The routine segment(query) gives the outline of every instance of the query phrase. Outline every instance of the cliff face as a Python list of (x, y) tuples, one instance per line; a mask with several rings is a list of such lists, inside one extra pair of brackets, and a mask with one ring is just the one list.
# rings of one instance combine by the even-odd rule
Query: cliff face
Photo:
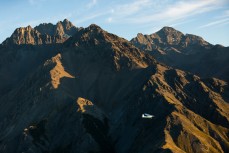
[[(86, 28), (81, 29), (73, 36), (56, 48), (42, 48), (43, 52), (39, 52), (36, 46), (25, 46), (7, 53), (6, 45), (0, 49), (0, 53), (11, 60), (8, 64), (14, 66), (15, 62), (21, 67), (26, 67), (24, 62), (32, 57), (40, 59), (37, 64), (33, 64), (31, 69), (17, 72), (15, 75), (24, 73), (24, 77), (11, 88), (3, 93), (1, 91), (0, 104), (0, 128), (4, 129), (0, 133), (0, 152), (16, 153), (23, 152), (27, 153), (64, 152), (70, 153), (81, 152), (139, 153), (154, 152), (229, 152), (229, 146), (229, 106), (228, 102), (229, 90), (227, 82), (214, 78), (204, 79), (187, 72), (169, 67), (159, 63), (150, 55), (140, 50), (126, 40), (105, 31), (96, 25), (92, 25)], [(154, 119), (145, 119), (141, 117), (143, 113), (154, 114)], [(26, 53), (31, 53), (30, 57), (22, 56)], [(47, 54), (48, 49), (55, 51)], [(12, 56), (16, 51), (18, 56)], [(4, 68), (6, 65), (2, 64), (0, 68)]]
[(74, 35), (78, 30), (71, 22), (66, 19), (64, 21), (60, 21), (55, 25), (54, 25), (50, 23), (46, 24), (46, 23), (40, 25), (33, 28), (31, 26), (19, 28), (14, 31), (10, 38), (6, 39), (3, 43), (3, 45), (10, 45), (14, 44), (18, 45), (27, 44), (34, 45), (49, 44), (62, 43), (67, 40), (70, 36)]
[(156, 60), (169, 66), (191, 72), (195, 74), (199, 75), (203, 77), (216, 77), (228, 81), (229, 79), (228, 77), (229, 71), (227, 64), (225, 64), (229, 59), (229, 48), (218, 45), (213, 45), (207, 42), (201, 37), (190, 34), (185, 35), (179, 31), (178, 31), (173, 28), (169, 27), (165, 27), (155, 33), (150, 35), (139, 34), (134, 38), (131, 41), (135, 46), (148, 53), (152, 55)]

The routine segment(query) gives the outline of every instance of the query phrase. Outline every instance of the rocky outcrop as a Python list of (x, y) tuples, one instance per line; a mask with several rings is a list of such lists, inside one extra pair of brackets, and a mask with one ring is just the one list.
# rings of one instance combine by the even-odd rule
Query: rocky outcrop
[(5, 44), (19, 44), (17, 45), (24, 44), (42, 44), (42, 42), (41, 33), (40, 33), (36, 30), (34, 29), (30, 26), (22, 28), (17, 28), (11, 36), (11, 37), (7, 39), (3, 42), (3, 46)]
[(35, 45), (50, 44), (61, 43), (65, 42), (68, 38), (75, 34), (78, 30), (71, 22), (66, 19), (64, 21), (60, 21), (55, 25), (54, 25), (50, 23), (44, 23), (39, 25), (34, 28), (31, 27), (31, 26), (19, 28), (15, 30), (11, 37), (6, 39), (3, 43), (3, 45), (8, 45), (13, 44), (20, 45), (24, 44)]

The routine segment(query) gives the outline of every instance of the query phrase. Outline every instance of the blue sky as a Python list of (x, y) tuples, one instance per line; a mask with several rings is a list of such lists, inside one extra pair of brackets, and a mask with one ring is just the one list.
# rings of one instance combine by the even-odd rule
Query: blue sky
[(171, 26), (184, 33), (189, 33), (201, 36), (207, 41), (213, 44), (221, 44), (225, 46), (229, 46), (229, 0), (64, 0), (4, 0), (6, 1), (1, 0), (0, 5), (0, 42), (1, 42), (11, 35), (17, 27), (24, 27), (30, 25), (33, 27), (42, 23), (55, 23), (66, 18), (72, 22), (76, 27), (86, 27), (93, 23), (112, 33), (116, 34), (129, 40), (137, 35), (137, 33), (150, 34), (155, 32), (166, 26)]

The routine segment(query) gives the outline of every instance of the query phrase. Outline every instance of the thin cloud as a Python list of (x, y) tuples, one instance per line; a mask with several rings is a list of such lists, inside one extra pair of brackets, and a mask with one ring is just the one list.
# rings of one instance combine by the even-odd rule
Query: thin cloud
[(109, 11), (103, 11), (105, 12), (100, 12), (87, 15), (88, 16), (81, 17), (82, 19), (81, 20), (77, 20), (77, 22), (78, 24), (83, 23), (85, 22), (93, 19), (96, 18), (103, 16), (111, 12)]
[(179, 22), (174, 23), (169, 25), (171, 27), (175, 27), (179, 25), (181, 25), (195, 21), (194, 19), (190, 19), (192, 20), (187, 20)]
[(229, 21), (225, 22), (219, 25), (222, 26), (229, 24)]
[(112, 15), (113, 21), (120, 22), (130, 23), (141, 24), (151, 23), (155, 21), (159, 21), (166, 20), (170, 22), (182, 19), (188, 18), (188, 17), (218, 9), (225, 3), (225, 0), (196, 0), (186, 1), (180, 0), (175, 3), (169, 3), (166, 1), (158, 1), (143, 0), (139, 1), (135, 1), (132, 3), (119, 6), (116, 6), (114, 10), (113, 17)]
[(146, 15), (144, 14), (135, 18), (130, 19), (131, 22), (138, 23), (145, 23), (155, 21), (166, 20), (164, 19), (168, 20), (173, 21), (171, 20), (176, 20), (184, 18), (198, 14), (210, 11), (218, 8), (216, 7), (220, 2), (217, 0), (210, 0), (206, 1), (191, 1), (193, 2), (187, 1), (181, 1), (169, 6), (162, 11), (160, 11), (151, 15)]
[(225, 16), (229, 16), (229, 10), (227, 10), (224, 12)]
[(87, 8), (89, 9), (96, 5), (97, 4), (97, 0), (92, 0), (88, 3)]
[(229, 10), (227, 10), (223, 12), (221, 16), (218, 16), (218, 18), (224, 18), (229, 17)]
[[(129, 18), (138, 13), (145, 10), (145, 9), (150, 8), (151, 5), (152, 7), (153, 2), (150, 0), (136, 0), (130, 3), (120, 4), (122, 5), (118, 4), (114, 5), (111, 10), (111, 16), (108, 18), (112, 18), (112, 22), (116, 22), (116, 23)], [(159, 0), (155, 0), (154, 2), (157, 1)]]
[(223, 19), (211, 22), (207, 24), (200, 26), (199, 29), (200, 29), (213, 26), (218, 25), (219, 25), (223, 24), (228, 23), (229, 19), (229, 18), (224, 18), (226, 19)]
[(128, 15), (132, 15), (138, 12), (144, 8), (147, 7), (152, 4), (152, 1), (148, 0), (137, 0), (135, 1), (131, 4), (127, 3), (129, 4), (120, 5), (115, 8), (115, 10), (113, 10), (116, 14), (117, 15), (127, 16)]
[(227, 16), (228, 18), (229, 14), (229, 10), (227, 10), (223, 12), (224, 16)]

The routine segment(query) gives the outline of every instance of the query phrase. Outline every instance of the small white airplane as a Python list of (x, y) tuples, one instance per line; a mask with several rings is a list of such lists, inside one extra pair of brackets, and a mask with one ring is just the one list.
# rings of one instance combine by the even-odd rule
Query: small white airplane
[(153, 115), (149, 115), (151, 114), (144, 113), (143, 115), (142, 113), (142, 118), (147, 118), (151, 119), (155, 116)]

